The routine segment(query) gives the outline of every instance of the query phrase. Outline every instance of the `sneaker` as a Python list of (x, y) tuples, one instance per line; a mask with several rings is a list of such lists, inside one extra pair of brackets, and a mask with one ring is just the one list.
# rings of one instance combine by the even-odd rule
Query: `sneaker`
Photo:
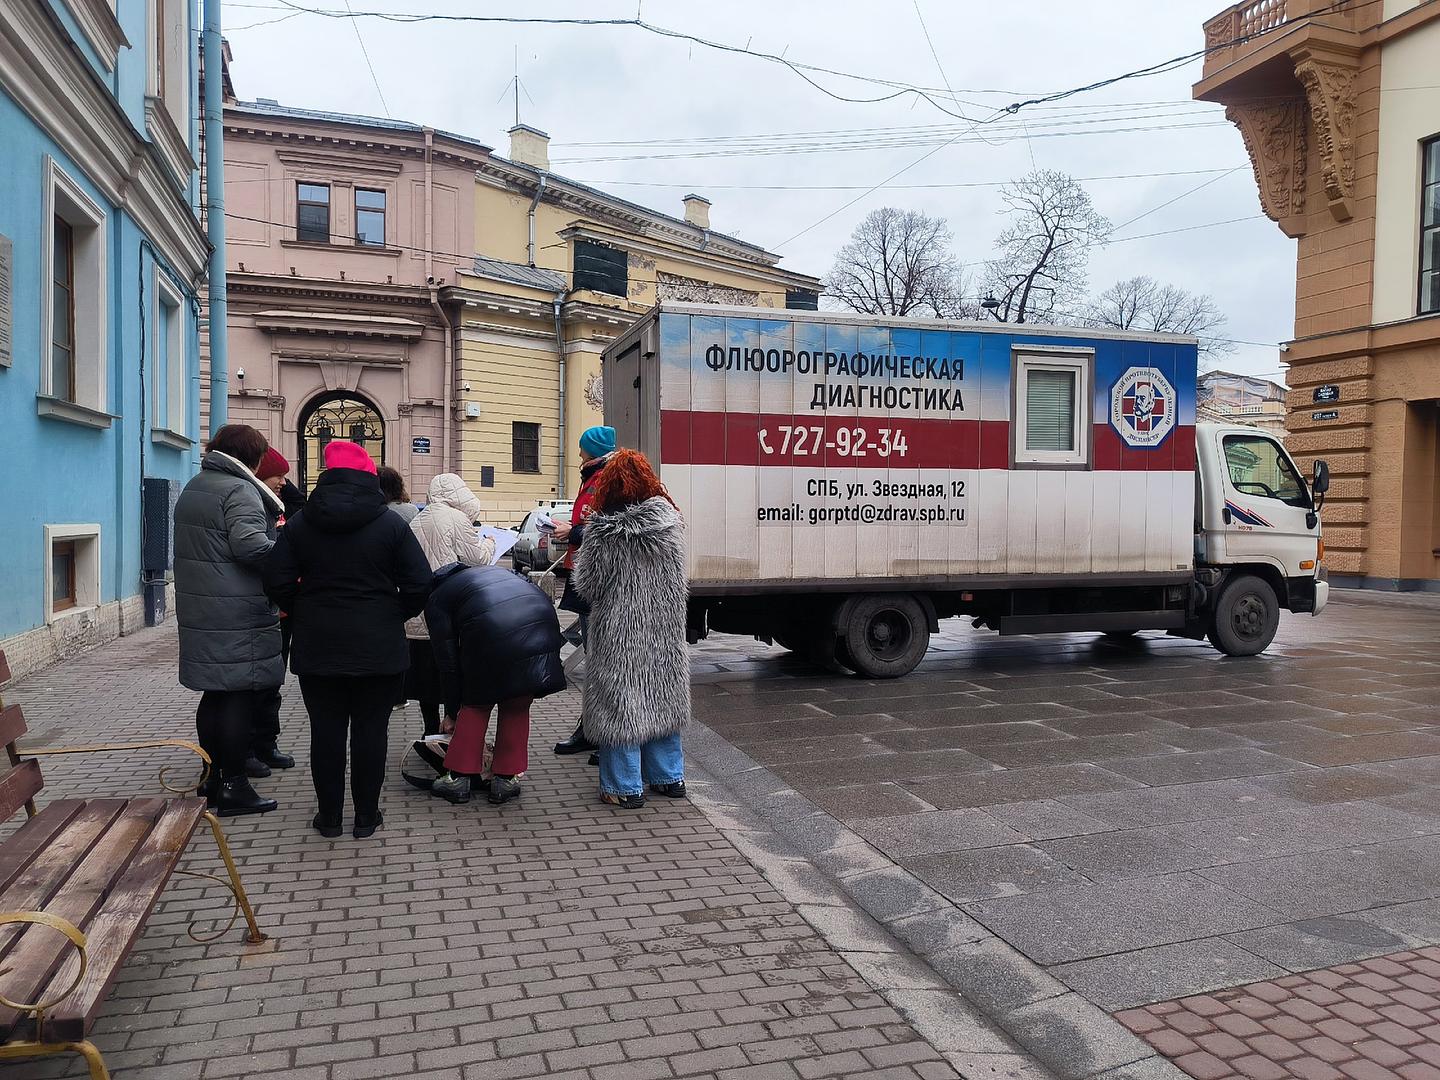
[(488, 803), (498, 805), (519, 797), (522, 792), (522, 787), (517, 778), (495, 775), (488, 780)]
[(625, 809), (638, 809), (643, 808), (645, 801), (644, 793), (623, 795), (602, 791), (601, 790), (601, 802)]
[(686, 798), (686, 789), (684, 779), (664, 784), (649, 784), (649, 790), (653, 793), (674, 799)]
[(445, 799), (453, 804), (469, 803), (471, 796), (471, 781), (469, 777), (448, 772), (432, 781), (431, 794)]

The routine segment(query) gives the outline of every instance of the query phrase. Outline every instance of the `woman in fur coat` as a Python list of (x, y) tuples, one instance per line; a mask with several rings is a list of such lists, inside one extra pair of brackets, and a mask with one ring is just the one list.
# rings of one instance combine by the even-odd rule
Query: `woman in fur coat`
[(629, 809), (643, 807), (646, 789), (675, 799), (685, 795), (681, 729), (691, 715), (686, 626), (687, 585), (682, 517), (643, 455), (633, 450), (619, 450), (603, 470), (594, 495), (596, 513), (590, 517), (572, 581), (591, 606), (583, 703), (583, 730), (599, 747), (601, 798), (607, 803)]

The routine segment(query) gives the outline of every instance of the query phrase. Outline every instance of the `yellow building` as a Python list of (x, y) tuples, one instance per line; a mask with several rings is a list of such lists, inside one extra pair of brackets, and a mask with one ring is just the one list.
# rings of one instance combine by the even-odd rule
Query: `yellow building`
[(816, 307), (819, 280), (778, 268), (779, 255), (709, 229), (709, 201), (698, 195), (685, 196), (683, 218), (666, 215), (550, 173), (547, 135), (524, 124), (512, 129), (509, 159), (490, 154), (477, 168), (474, 194), (475, 260), (444, 293), (459, 306), (456, 352), (458, 467), (499, 523), (515, 523), (538, 502), (573, 497), (579, 482), (578, 436), (602, 417), (601, 351), (638, 315), (663, 299), (778, 307)]

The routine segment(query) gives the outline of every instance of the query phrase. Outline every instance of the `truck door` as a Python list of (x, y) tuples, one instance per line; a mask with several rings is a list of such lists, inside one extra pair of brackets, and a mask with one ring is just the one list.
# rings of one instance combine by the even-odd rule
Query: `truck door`
[(1221, 514), (1226, 541), (1225, 550), (1229, 562), (1256, 561), (1277, 566), (1287, 577), (1301, 574), (1300, 561), (1315, 560), (1319, 523), (1309, 524), (1313, 508), (1312, 496), (1290, 458), (1278, 441), (1258, 431), (1254, 433), (1229, 432), (1222, 435), (1220, 448), (1224, 487), (1224, 502)]
[(623, 447), (642, 449), (641, 412), (641, 350), (638, 342), (623, 353), (613, 358), (610, 370), (605, 372), (605, 414), (607, 423), (616, 429), (618, 444)]

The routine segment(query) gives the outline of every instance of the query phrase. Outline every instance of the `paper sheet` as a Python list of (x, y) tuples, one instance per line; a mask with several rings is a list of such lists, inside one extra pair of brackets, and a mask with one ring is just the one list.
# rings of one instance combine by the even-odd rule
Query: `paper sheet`
[(496, 565), (500, 559), (514, 547), (520, 535), (515, 531), (485, 526), (476, 526), (477, 535), (482, 539), (489, 538), (494, 542), (495, 548), (490, 565)]

